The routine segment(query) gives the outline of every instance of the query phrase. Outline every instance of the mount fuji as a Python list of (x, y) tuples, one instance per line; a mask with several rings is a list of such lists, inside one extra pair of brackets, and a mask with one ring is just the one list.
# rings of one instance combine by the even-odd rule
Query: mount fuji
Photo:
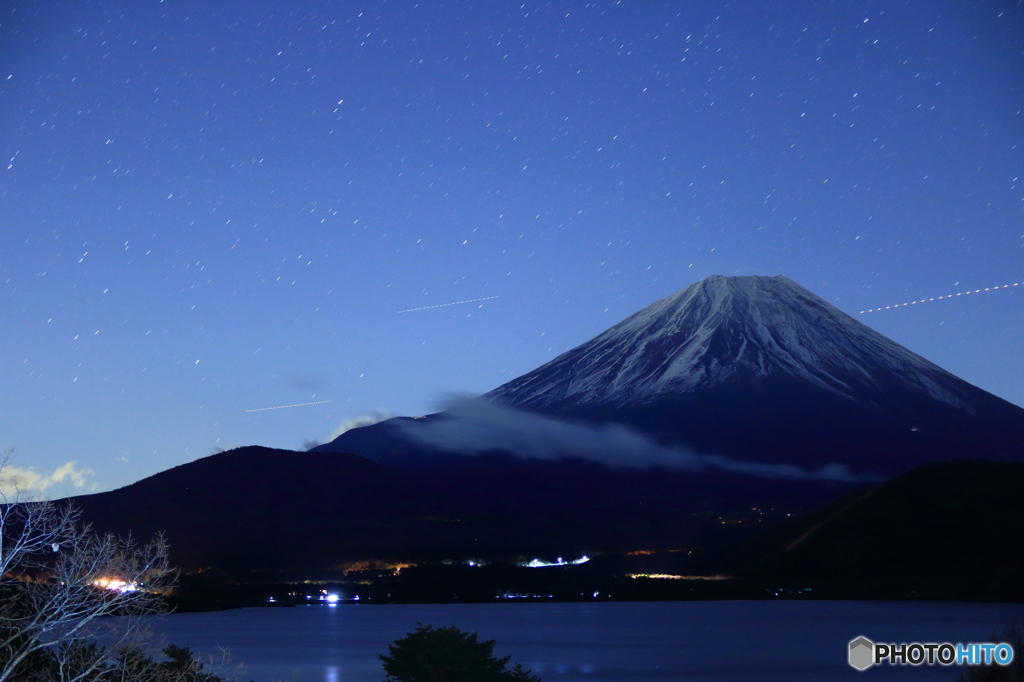
[[(874, 537), (878, 524), (903, 523), (863, 557), (845, 560), (852, 566), (874, 566), (866, 575), (885, 575), (906, 553), (905, 537), (930, 537), (954, 514), (957, 529), (1014, 516), (1018, 470), (984, 462), (960, 462), (908, 472), (909, 488), (900, 474), (940, 459), (1024, 460), (1024, 410), (963, 381), (862, 324), (785, 277), (712, 277), (655, 303), (552, 361), (480, 397), (455, 402), (443, 412), (416, 418), (397, 418), (349, 431), (311, 453), (247, 447), (209, 456), (117, 490), (73, 499), (96, 529), (143, 536), (166, 530), (178, 564), (191, 571), (210, 566), (243, 571), (323, 572), (344, 562), (374, 559), (441, 559), (693, 550), (708, 556), (789, 515), (833, 503), (794, 531), (801, 541), (826, 520), (814, 550), (795, 563), (765, 563), (779, 575), (813, 573), (817, 566), (836, 566), (831, 547), (859, 548), (846, 537)], [(852, 500), (868, 500), (852, 518), (843, 517)], [(855, 490), (886, 479), (882, 493)], [(938, 555), (918, 552), (918, 566)], [(954, 472), (935, 479), (930, 470)]]
[[(586, 443), (600, 442), (610, 427), (640, 439), (618, 439), (633, 448), (638, 441), (652, 448), (701, 453), (732, 464), (718, 468), (775, 478), (785, 471), (814, 471), (829, 466), (867, 480), (889, 478), (925, 462), (957, 458), (1024, 460), (1024, 410), (971, 385), (866, 326), (784, 276), (716, 277), (706, 278), (630, 316), (598, 336), (472, 401), (504, 411), (496, 417), (514, 426), (517, 441), (530, 440), (522, 434), (537, 426), (548, 459), (560, 448), (566, 456), (586, 458)], [(521, 447), (503, 448), (490, 423), (487, 410), (456, 409), (423, 418), (399, 418), (348, 431), (317, 451), (354, 453), (392, 465), (425, 465), (448, 453), (509, 451), (530, 457)], [(562, 447), (572, 433), (583, 434), (584, 446)], [(554, 424), (569, 425), (569, 436), (552, 438)], [(479, 447), (467, 446), (467, 439), (483, 435)], [(633, 465), (650, 466), (652, 460), (639, 457)], [(630, 466), (628, 453), (614, 463)]]

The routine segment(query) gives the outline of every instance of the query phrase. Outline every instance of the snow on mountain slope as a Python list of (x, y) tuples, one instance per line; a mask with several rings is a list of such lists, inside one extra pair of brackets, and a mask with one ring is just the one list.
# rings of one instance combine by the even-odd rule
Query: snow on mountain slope
[(726, 277), (714, 275), (653, 304), (539, 368), (488, 392), (485, 397), (513, 406), (539, 410), (565, 404), (620, 407), (641, 405), (668, 395), (690, 394), (728, 382), (758, 383), (764, 377), (784, 375), (801, 379), (828, 391), (861, 403), (885, 396), (884, 383), (899, 382), (905, 388), (971, 412), (971, 392), (965, 382), (860, 323), (786, 277)]

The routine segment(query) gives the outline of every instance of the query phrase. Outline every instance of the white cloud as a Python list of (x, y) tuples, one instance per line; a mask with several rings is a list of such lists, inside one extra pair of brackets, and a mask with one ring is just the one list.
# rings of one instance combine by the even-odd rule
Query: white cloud
[(356, 417), (345, 421), (335, 430), (329, 438), (328, 442), (332, 441), (344, 433), (353, 429), (372, 425), (391, 418), (391, 414), (385, 411), (378, 411), (373, 413)]
[[(70, 485), (77, 489), (85, 488), (89, 484), (88, 477), (95, 476), (95, 471), (86, 467), (76, 468), (77, 461), (70, 461), (58, 467), (50, 474), (40, 473), (32, 467), (21, 467), (10, 465), (0, 467), (0, 495), (10, 498), (20, 494), (40, 493), (55, 485), (60, 484)], [(96, 489), (96, 484), (90, 485), (90, 491)]]
[(616, 467), (663, 467), (696, 471), (721, 470), (764, 478), (809, 479), (851, 482), (861, 480), (840, 464), (826, 464), (814, 471), (790, 464), (743, 461), (713, 454), (699, 453), (683, 447), (659, 444), (646, 435), (619, 424), (592, 424), (565, 420), (511, 408), (483, 400), (462, 397), (443, 400), (444, 415), (424, 421), (399, 423), (405, 435), (433, 448), (469, 454), (500, 450), (524, 458), (549, 459), (576, 457), (598, 461)]

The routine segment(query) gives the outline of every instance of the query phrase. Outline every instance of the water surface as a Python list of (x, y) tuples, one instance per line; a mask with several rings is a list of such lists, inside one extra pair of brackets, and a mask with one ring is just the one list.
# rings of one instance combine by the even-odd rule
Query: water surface
[(154, 629), (169, 640), (206, 656), (219, 655), (219, 647), (228, 648), (235, 663), (245, 663), (236, 678), (258, 682), (380, 682), (384, 677), (378, 655), (387, 652), (387, 644), (413, 630), (418, 623), (457, 627), (497, 641), (495, 652), (533, 669), (544, 681), (633, 682), (674, 680), (736, 682), (855, 680), (870, 682), (913, 680), (954, 682), (960, 670), (955, 667), (873, 667), (860, 674), (846, 664), (847, 642), (860, 635), (882, 642), (986, 641), (1013, 619), (1024, 620), (1024, 605), (941, 603), (792, 601), (710, 601), (706, 602), (445, 604), (439, 605), (320, 605), (291, 608), (252, 608), (201, 614), (177, 614), (154, 619)]

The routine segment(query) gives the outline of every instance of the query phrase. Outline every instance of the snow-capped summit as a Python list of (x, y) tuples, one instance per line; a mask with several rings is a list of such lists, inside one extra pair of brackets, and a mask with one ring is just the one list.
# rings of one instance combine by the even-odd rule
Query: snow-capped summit
[(647, 307), (594, 338), (530, 372), (489, 392), (486, 396), (509, 405), (542, 410), (569, 404), (620, 407), (641, 405), (671, 395), (691, 394), (729, 382), (755, 386), (766, 377), (792, 377), (858, 402), (884, 396), (887, 382), (894, 380), (954, 407), (968, 407), (971, 399), (960, 392), (965, 382), (871, 329), (784, 276), (770, 277), (725, 277), (715, 274)]

